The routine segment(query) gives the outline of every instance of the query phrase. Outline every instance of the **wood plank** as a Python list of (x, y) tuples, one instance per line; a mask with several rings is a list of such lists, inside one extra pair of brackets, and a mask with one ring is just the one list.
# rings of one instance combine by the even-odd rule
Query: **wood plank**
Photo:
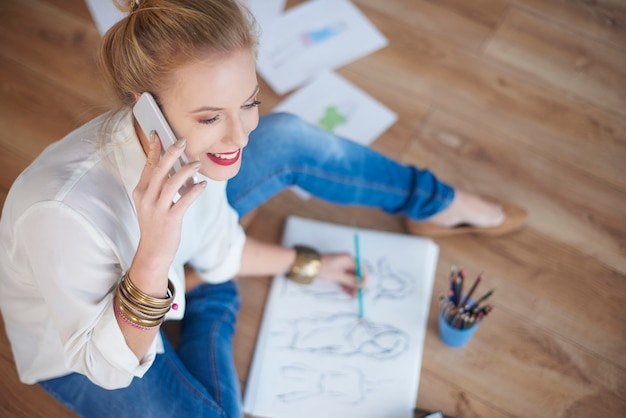
[(626, 49), (626, 3), (622, 0), (566, 0), (556, 1), (534, 0), (509, 0), (510, 2), (545, 18), (551, 19), (564, 26), (582, 33), (597, 40)]
[(62, 85), (49, 82), (46, 78), (42, 78), (38, 72), (15, 61), (0, 55), (0, 110), (0, 143), (4, 148), (29, 161), (33, 160), (46, 146), (68, 134), (69, 132), (102, 112), (104, 108), (67, 89)]
[(384, 86), (371, 82), (371, 78), (363, 76), (348, 69), (341, 69), (337, 72), (397, 114), (398, 118), (397, 122), (371, 144), (371, 148), (392, 158), (399, 159), (408, 144), (416, 129), (418, 129), (431, 112), (431, 109), (427, 102), (419, 100), (411, 96), (403, 89), (390, 89)]
[[(509, 418), (512, 416), (506, 411), (500, 410), (493, 406), (489, 400), (480, 399), (473, 394), (468, 388), (461, 386), (450, 377), (455, 375), (455, 370), (449, 370), (444, 374), (434, 372), (423, 362), (417, 401), (417, 405), (422, 408), (427, 410), (434, 411), (440, 410), (447, 415), (457, 417), (470, 417)], [(432, 339), (439, 337), (433, 334), (434, 330), (430, 330), (427, 335), (427, 339)]]
[(8, 190), (3, 188), (0, 188), (0, 215), (1, 217), (1, 213), (3, 206), (4, 208), (4, 203), (5, 203), (8, 192)]
[(526, 72), (543, 81), (546, 85), (561, 88), (570, 94), (574, 94), (599, 106), (626, 115), (626, 50), (591, 39), (572, 30), (563, 28), (545, 19), (513, 7), (495, 33), (486, 43), (484, 48), (485, 54), (496, 61), (500, 61)]
[[(436, 111), (420, 130), (418, 138), (411, 142), (402, 159), (403, 162), (429, 167), (443, 179), (459, 187), (479, 193), (495, 196), (525, 206), (529, 212), (529, 226), (575, 248), (620, 272), (626, 274), (626, 265), (624, 261), (626, 242), (626, 225), (623, 221), (623, 213), (614, 209), (626, 206), (626, 193), (619, 188), (601, 181), (587, 173), (586, 168), (565, 160), (546, 155), (542, 145), (520, 141), (506, 133), (497, 131), (487, 121), (458, 118)], [(577, 159), (584, 159), (585, 155), (578, 155)]]
[[(616, 185), (622, 190), (626, 190), (626, 178), (623, 174), (623, 163), (626, 159), (626, 122), (624, 118), (601, 110), (579, 100), (561, 95), (560, 91), (541, 86), (481, 57), (457, 49), (446, 42), (429, 36), (420, 31), (381, 14), (372, 12), (370, 16), (376, 25), (388, 31), (395, 29), (405, 34), (406, 38), (398, 37), (391, 46), (346, 67), (362, 76), (375, 78), (377, 83), (391, 89), (401, 89), (440, 110), (472, 120), (480, 121), (496, 130), (508, 133), (518, 141), (540, 145), (546, 154), (559, 161), (567, 161), (585, 169), (588, 174)], [(589, 155), (596, 156), (590, 160)]]
[[(449, 265), (463, 266), (474, 277), (484, 269), (486, 277), (479, 293), (495, 288), (491, 301), (496, 304), (497, 309), (504, 308), (520, 319), (536, 327), (573, 342), (575, 346), (594, 356), (601, 358), (624, 372), (626, 368), (625, 340), (626, 328), (623, 319), (626, 312), (626, 290), (623, 285), (624, 274), (612, 270), (573, 248), (533, 231), (527, 230), (506, 238), (488, 240), (468, 237), (440, 240), (446, 246), (440, 258), (445, 264), (441, 266), (444, 272), (449, 270)], [(538, 245), (542, 250), (542, 255), (537, 254)], [(526, 268), (531, 261), (532, 269)]]
[[(442, 405), (456, 405), (456, 410), (446, 412), (463, 416), (481, 416), (465, 409), (468, 402), (459, 402), (467, 398), (476, 399), (509, 416), (538, 417), (604, 416), (620, 416), (626, 409), (626, 398), (623, 393), (626, 383), (624, 370), (573, 344), (568, 340), (541, 328), (509, 311), (498, 299), (493, 312), (480, 326), (469, 343), (461, 349), (447, 347), (439, 340), (437, 328), (437, 304), (433, 298), (423, 360), (424, 378), (435, 375), (455, 389), (448, 401), (440, 401)], [(443, 291), (447, 286), (447, 278), (442, 276), (435, 287), (436, 291)], [(590, 415), (577, 415), (582, 410), (593, 411)]]
[[(398, 22), (406, 24), (411, 27), (420, 29), (432, 36), (447, 40), (463, 48), (477, 51), (489, 35), (497, 21), (496, 14), (504, 12), (506, 4), (504, 0), (485, 0), (480, 3), (469, 6), (453, 8), (454, 3), (450, 2), (442, 5), (437, 2), (406, 0), (390, 0), (383, 2), (375, 0), (356, 0), (355, 2), (367, 15), (372, 11), (384, 14)], [(482, 7), (486, 8), (485, 18), (476, 19), (477, 12)], [(396, 34), (396, 30), (389, 28), (387, 33)], [(384, 34), (385, 29), (379, 27)], [(463, 14), (455, 13), (460, 10)], [(454, 30), (449, 29), (454, 26)]]
[(5, 147), (0, 144), (0, 167), (3, 167), (0, 171), (0, 190), (8, 190), (11, 186), (19, 174), (27, 167), (30, 162), (30, 160), (17, 156)]
[(96, 55), (100, 41), (100, 36), (92, 22), (65, 13), (60, 9), (39, 0), (5, 0), (0, 3), (0, 19), (4, 22), (0, 27), (0, 55), (18, 62), (29, 68), (45, 80), (63, 86), (91, 103), (100, 103), (107, 95), (97, 74)]
[[(497, 26), (505, 14), (509, 6), (509, 2), (505, 0), (475, 0), (471, 1), (461, 0), (423, 0), (429, 3), (436, 5), (450, 11), (476, 23), (492, 30)], [(456, 31), (456, 27), (452, 28), (448, 27), (448, 32)]]
[[(65, 13), (79, 18), (87, 22), (93, 22), (93, 19), (90, 13), (85, 0), (41, 0), (41, 1), (56, 7), (60, 9)], [(95, 22), (91, 24), (95, 26)], [(115, 0), (111, 0), (112, 3)]]

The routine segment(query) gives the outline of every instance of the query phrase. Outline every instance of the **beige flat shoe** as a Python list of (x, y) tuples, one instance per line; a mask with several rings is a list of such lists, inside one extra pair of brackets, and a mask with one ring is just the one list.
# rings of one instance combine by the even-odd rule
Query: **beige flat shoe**
[(505, 214), (505, 220), (500, 224), (493, 227), (477, 227), (470, 224), (462, 224), (450, 227), (441, 226), (427, 222), (419, 222), (405, 219), (405, 227), (410, 234), (434, 238), (438, 238), (464, 234), (471, 234), (493, 236), (502, 236), (519, 230), (523, 228), (527, 221), (527, 212), (522, 208), (509, 203), (499, 201), (490, 199), (501, 206)]

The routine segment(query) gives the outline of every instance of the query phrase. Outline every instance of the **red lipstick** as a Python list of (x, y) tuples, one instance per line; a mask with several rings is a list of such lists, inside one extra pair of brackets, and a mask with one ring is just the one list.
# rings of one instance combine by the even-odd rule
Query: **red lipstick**
[(232, 152), (226, 153), (208, 153), (206, 154), (209, 159), (216, 164), (223, 166), (229, 166), (234, 164), (240, 159), (241, 149), (236, 149), (238, 150)]

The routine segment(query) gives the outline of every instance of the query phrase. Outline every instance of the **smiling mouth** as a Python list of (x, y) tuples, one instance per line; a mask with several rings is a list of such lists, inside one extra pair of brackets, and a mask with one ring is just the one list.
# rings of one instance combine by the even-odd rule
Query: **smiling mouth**
[(206, 153), (207, 157), (213, 162), (219, 165), (226, 166), (232, 165), (238, 161), (241, 153), (241, 149), (236, 149), (238, 150), (228, 153)]

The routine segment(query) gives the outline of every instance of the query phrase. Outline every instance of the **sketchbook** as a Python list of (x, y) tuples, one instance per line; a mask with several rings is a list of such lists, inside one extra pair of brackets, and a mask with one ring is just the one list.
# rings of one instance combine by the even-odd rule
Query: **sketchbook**
[(312, 246), (324, 252), (354, 252), (354, 235), (358, 233), (361, 259), (368, 273), (368, 284), (363, 292), (364, 320), (358, 320), (358, 299), (349, 297), (335, 284), (318, 279), (309, 285), (301, 285), (288, 280), (282, 275), (274, 277), (266, 305), (245, 392), (244, 411), (254, 417), (274, 418), (311, 417), (412, 418), (417, 399), (422, 357), (439, 247), (430, 239), (394, 233), (361, 229), (295, 217), (288, 217), (282, 243), (287, 246), (299, 244)]

